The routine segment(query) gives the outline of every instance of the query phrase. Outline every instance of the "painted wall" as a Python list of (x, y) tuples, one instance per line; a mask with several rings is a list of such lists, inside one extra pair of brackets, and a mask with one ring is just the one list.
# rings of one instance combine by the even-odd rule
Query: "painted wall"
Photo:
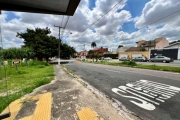
[(156, 44), (155, 50), (156, 49), (163, 48), (169, 46), (169, 42), (170, 41), (166, 40), (166, 38), (162, 38), (162, 40)]
[(132, 54), (141, 54), (149, 59), (150, 58), (150, 54), (148, 50), (148, 52), (146, 51), (147, 52), (142, 52), (136, 51), (138, 52), (119, 52), (118, 57), (119, 59), (120, 57), (120, 55), (123, 54), (127, 54), (130, 59), (132, 59)]

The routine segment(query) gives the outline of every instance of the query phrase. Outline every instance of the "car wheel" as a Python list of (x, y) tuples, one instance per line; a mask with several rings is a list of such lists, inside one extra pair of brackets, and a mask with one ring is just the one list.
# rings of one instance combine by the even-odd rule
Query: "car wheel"
[(163, 63), (166, 63), (166, 60), (163, 60)]
[(143, 62), (144, 62), (144, 60), (140, 60)]

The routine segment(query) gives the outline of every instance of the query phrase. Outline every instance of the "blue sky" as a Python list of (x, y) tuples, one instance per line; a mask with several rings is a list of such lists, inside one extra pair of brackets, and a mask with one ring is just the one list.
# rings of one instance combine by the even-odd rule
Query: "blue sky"
[(21, 17), (16, 16), (13, 12), (9, 11), (8, 10), (7, 15), (6, 21), (8, 22), (13, 19), (19, 19)]
[[(130, 11), (130, 12), (132, 16), (132, 18), (134, 18), (140, 16), (143, 9), (146, 3), (150, 1), (151, 0), (128, 0), (126, 3), (125, 7), (117, 12), (121, 12), (119, 11), (124, 10)], [(139, 29), (135, 28), (134, 23), (135, 25), (134, 21), (129, 21), (131, 22), (127, 22), (123, 24), (121, 29), (118, 31), (123, 31), (129, 33), (130, 33), (134, 32), (138, 30)], [(94, 10), (92, 9), (96, 7), (95, 3), (97, 1), (95, 0), (89, 0), (89, 6), (88, 6), (90, 10)]]

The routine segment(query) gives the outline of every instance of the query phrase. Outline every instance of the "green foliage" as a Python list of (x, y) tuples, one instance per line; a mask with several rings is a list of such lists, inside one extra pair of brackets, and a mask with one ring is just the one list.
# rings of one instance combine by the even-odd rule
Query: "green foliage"
[[(30, 61), (30, 65), (31, 66), (27, 67), (23, 65), (19, 65), (18, 71), (15, 70), (15, 67), (12, 67), (11, 64), (7, 66), (6, 67), (8, 90), (12, 92), (9, 92), (9, 101), (7, 101), (6, 93), (6, 84), (4, 79), (3, 81), (4, 76), (0, 73), (1, 79), (0, 77), (0, 112), (10, 103), (15, 100), (25, 95), (26, 94), (31, 92), (36, 88), (42, 85), (49, 83), (53, 80), (54, 73), (53, 66), (49, 65), (50, 66), (45, 66), (45, 64), (43, 64), (47, 62), (34, 61)], [(45, 67), (41, 68), (38, 68), (39, 65), (43, 65)], [(6, 72), (4, 70), (4, 67), (1, 68), (3, 68), (0, 72), (2, 72), (2, 73)], [(1, 95), (5, 94), (4, 95), (4, 96)], [(35, 64), (32, 64), (33, 63)]]
[(144, 48), (141, 48), (140, 51), (148, 51)]
[(97, 47), (96, 42), (92, 42), (91, 45), (92, 48), (96, 47), (96, 45)]
[(25, 58), (29, 59), (34, 57), (34, 53), (32, 49), (28, 48), (7, 48), (9, 49), (4, 49), (1, 54), (2, 54), (4, 59), (21, 59)]
[(169, 43), (170, 45), (176, 43), (176, 42), (180, 42), (180, 40), (176, 40), (178, 41), (173, 41)]
[(76, 53), (76, 49), (75, 51), (74, 47), (72, 47), (66, 44), (61, 44), (60, 49), (61, 47), (61, 52), (60, 50), (61, 55), (60, 53), (61, 58), (68, 59), (71, 57), (69, 56), (74, 57), (75, 57), (74, 53)]
[(120, 64), (125, 65), (132, 66), (136, 66), (137, 65), (136, 62), (132, 61), (124, 61)]
[[(102, 61), (104, 62), (94, 62), (97, 64), (111, 65), (115, 66), (119, 66), (132, 67), (140, 68), (145, 69), (157, 70), (166, 71), (176, 72), (180, 73), (180, 67), (165, 66), (150, 65), (147, 65), (137, 64), (133, 61), (124, 61), (120, 63), (121, 62), (108, 62)], [(86, 61), (84, 62), (92, 63), (92, 61)]]
[(113, 59), (117, 59), (118, 58), (118, 54), (104, 54), (103, 57), (109, 57)]
[(123, 45), (119, 45), (118, 48), (124, 47), (123, 46)]
[[(34, 53), (35, 53), (35, 57), (40, 58), (38, 59), (46, 58), (47, 62), (48, 60), (48, 58), (51, 57), (57, 56), (58, 52), (58, 41), (60, 40), (55, 37), (48, 34), (52, 33), (51, 32), (49, 28), (42, 29), (42, 28), (30, 29), (27, 28), (26, 32), (22, 33), (17, 33), (17, 37), (24, 39), (24, 46), (27, 47), (32, 48)], [(68, 58), (71, 56), (73, 57), (76, 52), (74, 48), (69, 46), (66, 44), (64, 44), (60, 43), (61, 58)]]
[(96, 59), (96, 63), (100, 57), (100, 55), (99, 54), (95, 54), (93, 58), (94, 58)]

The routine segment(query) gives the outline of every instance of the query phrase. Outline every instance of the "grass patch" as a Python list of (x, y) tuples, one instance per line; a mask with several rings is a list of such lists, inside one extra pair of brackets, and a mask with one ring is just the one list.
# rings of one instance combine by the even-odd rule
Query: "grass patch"
[(117, 66), (132, 67), (146, 69), (156, 70), (165, 71), (177, 72), (180, 73), (180, 67), (167, 66), (163, 66), (151, 65), (147, 65), (137, 64), (137, 63), (133, 61), (129, 61), (117, 62), (108, 62), (104, 61), (96, 62), (88, 61), (84, 61), (88, 63), (101, 64), (108, 65)]
[[(30, 93), (36, 88), (49, 83), (53, 80), (54, 76), (54, 73), (53, 66), (45, 62), (36, 61), (32, 61), (27, 64), (29, 64), (27, 67), (26, 63), (21, 63), (18, 67), (18, 71), (16, 71), (16, 67), (14, 65), (12, 68), (11, 64), (5, 67), (1, 67), (0, 72), (0, 114), (4, 108), (8, 106), (11, 102), (21, 97), (26, 94)], [(14, 93), (12, 92), (9, 94), (9, 98), (8, 98), (5, 96), (2, 95), (6, 93), (6, 81), (4, 80), (5, 74), (5, 68), (6, 70), (7, 79), (8, 89), (9, 91), (14, 91)]]

